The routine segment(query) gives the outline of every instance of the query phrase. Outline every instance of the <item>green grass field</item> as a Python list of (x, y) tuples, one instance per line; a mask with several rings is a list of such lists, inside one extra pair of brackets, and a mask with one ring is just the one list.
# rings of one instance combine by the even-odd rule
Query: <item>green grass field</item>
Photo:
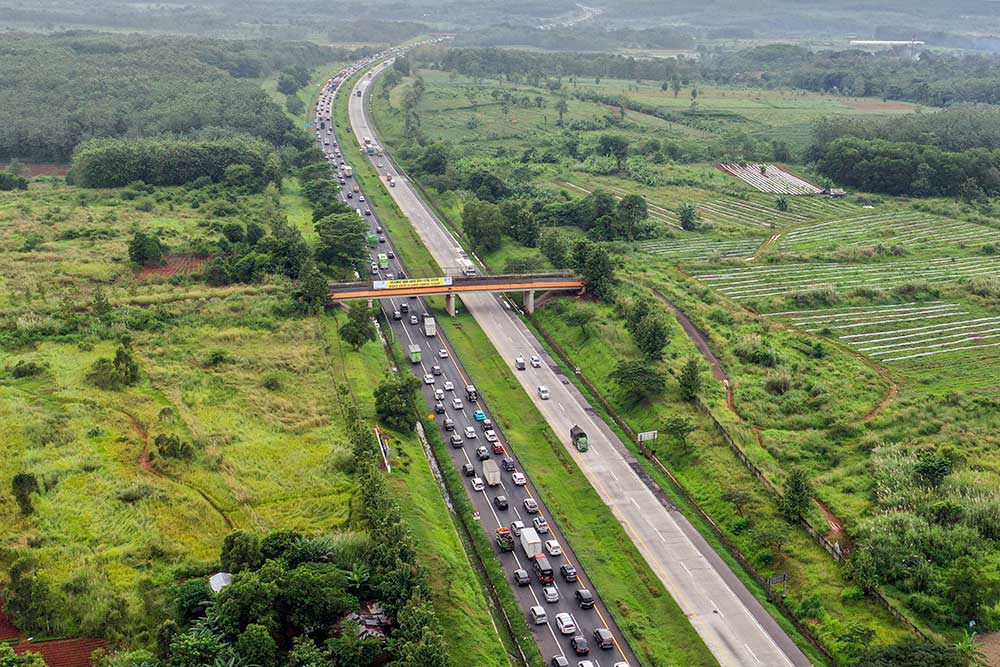
[[(62, 622), (52, 633), (120, 637), (142, 645), (170, 610), (167, 592), (181, 578), (214, 570), (222, 540), (231, 530), (295, 529), (311, 535), (363, 531), (348, 442), (340, 417), (336, 386), (347, 381), (371, 417), (373, 381), (389, 371), (381, 346), (370, 343), (358, 353), (342, 350), (334, 317), (306, 318), (285, 315), (289, 285), (280, 279), (266, 284), (210, 288), (187, 276), (138, 276), (128, 264), (126, 245), (134, 229), (158, 230), (174, 252), (186, 253), (191, 239), (210, 233), (215, 223), (211, 205), (193, 208), (183, 188), (164, 188), (134, 199), (128, 190), (82, 191), (51, 179), (33, 181), (29, 192), (0, 194), (0, 412), (6, 436), (1, 443), (0, 484), (7, 490), (15, 473), (30, 472), (40, 481), (34, 514), (24, 517), (6, 490), (0, 501), (0, 561), (6, 569), (20, 556), (31, 555), (63, 600)], [(435, 606), (446, 628), (455, 665), (472, 655), (477, 663), (498, 667), (509, 663), (493, 624), (482, 588), (472, 571), (430, 468), (414, 434), (394, 434), (399, 463), (391, 479), (431, 575)], [(101, 391), (84, 379), (94, 359), (114, 356), (117, 336), (128, 332), (142, 381), (122, 392)], [(194, 445), (195, 458), (188, 462), (157, 456), (155, 440), (159, 434), (173, 434)], [(297, 183), (289, 181), (282, 201), (291, 220), (308, 231)], [(90, 303), (99, 286), (115, 308), (114, 324), (99, 323), (90, 313)], [(44, 370), (34, 377), (14, 378), (9, 368), (21, 361), (38, 363)], [(241, 211), (251, 211), (259, 202), (254, 195), (236, 200)], [(120, 605), (127, 611), (118, 622), (111, 610)]]

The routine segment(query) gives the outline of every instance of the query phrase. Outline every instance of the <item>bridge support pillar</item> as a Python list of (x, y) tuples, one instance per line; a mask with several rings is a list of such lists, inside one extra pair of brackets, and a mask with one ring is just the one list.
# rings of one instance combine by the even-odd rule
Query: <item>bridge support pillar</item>
[(446, 299), (446, 308), (447, 312), (451, 317), (455, 317), (456, 313), (456, 295), (453, 293), (448, 293)]
[(533, 289), (528, 291), (524, 292), (524, 307), (525, 311), (529, 314), (533, 314), (535, 307), (535, 293)]
[(367, 301), (367, 305), (369, 309), (370, 310), (374, 309), (374, 299), (369, 298)]

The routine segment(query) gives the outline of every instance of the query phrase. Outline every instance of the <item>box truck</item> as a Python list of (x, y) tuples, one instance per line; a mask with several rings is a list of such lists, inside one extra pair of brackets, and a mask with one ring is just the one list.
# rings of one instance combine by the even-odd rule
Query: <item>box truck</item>
[(489, 459), (484, 462), (482, 468), (484, 477), (488, 486), (498, 486), (501, 482), (501, 471), (496, 461)]
[(521, 530), (520, 539), (522, 547), (526, 555), (530, 558), (543, 553), (541, 540), (535, 529), (527, 527)]

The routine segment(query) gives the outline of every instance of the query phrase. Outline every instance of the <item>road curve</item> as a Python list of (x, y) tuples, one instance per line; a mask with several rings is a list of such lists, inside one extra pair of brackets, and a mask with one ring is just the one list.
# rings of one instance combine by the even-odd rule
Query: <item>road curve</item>
[[(498, 297), (486, 294), (463, 294), (462, 301), (512, 369), (515, 356), (537, 354), (546, 361), (541, 368), (513, 372), (565, 447), (612, 512), (723, 667), (806, 667), (811, 662), (679, 511), (657, 492), (644, 469), (584, 398), (514, 312)], [(458, 275), (462, 251), (459, 243), (418, 194), (407, 177), (398, 171), (397, 186), (387, 189), (441, 268), (450, 275)], [(364, 107), (373, 78), (363, 77), (352, 91), (349, 106), (350, 129), (358, 135), (378, 139)], [(579, 453), (569, 440), (569, 430), (574, 423), (584, 427), (590, 437), (590, 452)], [(550, 388), (551, 400), (541, 400), (536, 389), (542, 384)], [(380, 73), (389, 61), (374, 68)]]

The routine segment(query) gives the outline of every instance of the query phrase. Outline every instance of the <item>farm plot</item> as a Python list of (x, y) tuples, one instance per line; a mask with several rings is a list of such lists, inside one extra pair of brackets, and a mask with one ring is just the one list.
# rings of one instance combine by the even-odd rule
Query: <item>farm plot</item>
[(747, 258), (753, 255), (763, 240), (741, 240), (727, 241), (707, 239), (661, 239), (642, 242), (637, 245), (637, 249), (648, 254), (659, 255), (682, 261), (711, 261), (715, 258), (723, 259), (738, 258)]
[(799, 249), (811, 247), (857, 247), (882, 242), (903, 245), (951, 244), (960, 246), (969, 244), (1000, 243), (1000, 232), (971, 222), (944, 219), (915, 211), (889, 211), (833, 220), (794, 230), (786, 234), (781, 241), (784, 246)]
[(736, 177), (759, 191), (777, 194), (797, 195), (821, 193), (821, 189), (790, 173), (776, 165), (753, 163), (747, 164), (717, 164), (717, 168)]
[(942, 301), (912, 302), (893, 305), (820, 310), (789, 311), (771, 314), (786, 319), (789, 323), (810, 332), (828, 334), (879, 362), (908, 362), (948, 354), (1000, 348), (1000, 315), (993, 313), (974, 313), (959, 304)]
[(698, 274), (693, 277), (710, 285), (733, 300), (746, 300), (770, 297), (791, 296), (798, 293), (822, 289), (847, 290), (861, 287), (873, 289), (891, 288), (917, 279), (923, 279), (933, 283), (949, 282), (978, 275), (996, 274), (1000, 269), (1000, 257), (970, 257), (966, 258), (941, 258), (928, 260), (888, 261), (866, 264), (826, 263), (796, 263), (732, 269)]

